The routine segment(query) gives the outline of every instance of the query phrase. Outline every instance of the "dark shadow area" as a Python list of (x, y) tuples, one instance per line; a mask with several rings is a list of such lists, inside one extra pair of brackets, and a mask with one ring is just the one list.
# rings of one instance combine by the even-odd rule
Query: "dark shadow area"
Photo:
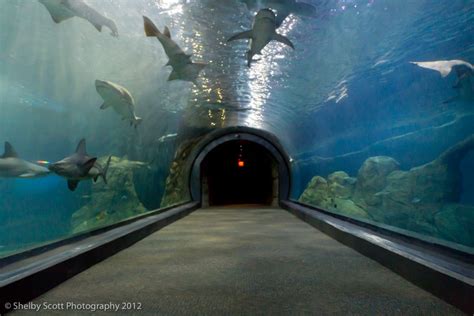
[(474, 179), (470, 175), (474, 167), (474, 151), (471, 151), (462, 161), (460, 165), (460, 169), (462, 174), (462, 189), (460, 201), (463, 204), (474, 205)]
[(226, 142), (210, 152), (203, 161), (201, 166), (202, 174), (201, 174), (203, 194), (203, 200), (208, 201), (208, 205), (251, 204), (271, 204), (274, 198), (277, 194), (278, 186), (275, 182), (278, 178), (277, 165), (275, 160), (272, 156), (264, 147), (252, 142), (241, 140)]

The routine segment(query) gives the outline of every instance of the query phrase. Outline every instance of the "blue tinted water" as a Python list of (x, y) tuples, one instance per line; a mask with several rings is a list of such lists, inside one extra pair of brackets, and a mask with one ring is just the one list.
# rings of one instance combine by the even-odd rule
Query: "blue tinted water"
[[(235, 125), (245, 125), (268, 130), (278, 136), (293, 159), (293, 198), (298, 198), (312, 176), (343, 170), (354, 177), (365, 159), (378, 155), (394, 156), (405, 170), (429, 162), (452, 145), (474, 133), (474, 109), (472, 101), (460, 100), (444, 106), (442, 102), (454, 96), (454, 74), (444, 79), (437, 72), (417, 67), (409, 62), (448, 59), (461, 59), (474, 63), (474, 1), (462, 0), (420, 1), (364, 0), (305, 1), (316, 7), (318, 13), (313, 17), (290, 15), (277, 31), (293, 40), (295, 51), (275, 42), (271, 42), (248, 70), (244, 57), (248, 46), (244, 41), (226, 43), (227, 37), (251, 27), (253, 15), (240, 1), (196, 0), (86, 0), (89, 5), (116, 22), (119, 32), (119, 38), (110, 37), (108, 29), (100, 33), (86, 21), (75, 17), (56, 25), (39, 1), (0, 1), (0, 141), (10, 140), (23, 159), (56, 161), (72, 153), (79, 139), (86, 137), (89, 152), (96, 156), (112, 155), (155, 164), (150, 173), (161, 190), (145, 198), (149, 210), (159, 204), (173, 150), (159, 147), (160, 136), (176, 133), (179, 126), (214, 128)], [(0, 246), (14, 248), (71, 234), (71, 215), (85, 204), (91, 189), (91, 183), (81, 183), (77, 192), (67, 191), (64, 178), (51, 177), (25, 180), (0, 179), (2, 229), (0, 233)], [(196, 85), (180, 81), (167, 82), (170, 68), (164, 66), (167, 61), (159, 42), (143, 35), (142, 15), (148, 16), (161, 28), (168, 24), (174, 39), (187, 51), (194, 53), (193, 60), (209, 63)], [(109, 80), (127, 87), (137, 101), (137, 115), (146, 118), (137, 131), (131, 129), (112, 111), (99, 111), (102, 100), (95, 90), (95, 79)], [(469, 158), (462, 167), (464, 179), (463, 203), (473, 204), (472, 167)], [(146, 191), (146, 183), (135, 179), (136, 185)], [(156, 159), (160, 152), (169, 152), (167, 157)]]

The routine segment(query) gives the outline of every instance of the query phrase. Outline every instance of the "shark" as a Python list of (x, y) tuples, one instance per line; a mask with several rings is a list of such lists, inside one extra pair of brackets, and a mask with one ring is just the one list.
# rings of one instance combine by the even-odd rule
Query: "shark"
[(172, 66), (172, 71), (167, 81), (180, 80), (189, 81), (195, 83), (200, 72), (205, 68), (207, 64), (198, 62), (193, 62), (191, 59), (192, 55), (185, 53), (171, 37), (170, 30), (165, 25), (164, 31), (160, 32), (158, 28), (154, 24), (148, 17), (143, 16), (145, 33), (147, 37), (156, 37), (162, 45), (165, 52), (169, 60), (165, 66)]
[(142, 121), (142, 118), (136, 116), (135, 111), (135, 102), (133, 97), (129, 91), (125, 88), (113, 82), (100, 80), (96, 80), (95, 85), (97, 92), (100, 94), (104, 101), (100, 108), (101, 109), (106, 109), (112, 107), (120, 116), (121, 114), (123, 120), (127, 120), (130, 122), (130, 126), (134, 125), (135, 129)]
[(416, 62), (411, 62), (411, 63), (423, 68), (438, 71), (443, 78), (448, 76), (453, 70), (456, 74), (456, 80), (452, 88), (459, 91), (459, 95), (453, 98), (447, 100), (442, 103), (449, 103), (462, 98), (469, 99), (474, 98), (474, 87), (471, 79), (474, 75), (474, 66), (466, 61), (460, 60), (438, 60), (440, 61)]
[(111, 30), (111, 35), (118, 38), (118, 32), (117, 27), (114, 21), (104, 16), (88, 5), (82, 0), (38, 0), (41, 4), (45, 6), (54, 22), (58, 23), (76, 16), (77, 17), (82, 18), (88, 21), (100, 32), (102, 31), (102, 27), (105, 26)]
[(57, 162), (53, 163), (48, 166), (49, 170), (67, 179), (68, 186), (69, 190), (74, 191), (77, 187), (80, 181), (84, 180), (93, 179), (95, 183), (101, 176), (103, 180), (107, 185), (107, 173), (111, 159), (110, 155), (105, 166), (103, 166), (97, 162), (97, 158), (88, 155), (86, 149), (86, 143), (85, 139), (81, 139), (77, 146), (75, 153)]
[(229, 38), (228, 42), (236, 40), (246, 39), (250, 39), (250, 48), (247, 54), (247, 65), (250, 67), (254, 55), (262, 53), (261, 51), (270, 41), (275, 40), (289, 46), (294, 49), (293, 43), (286, 37), (280, 34), (276, 33), (276, 17), (274, 12), (269, 9), (262, 9), (256, 14), (252, 29), (244, 32), (238, 33)]
[(302, 2), (298, 2), (294, 0), (240, 0), (246, 5), (249, 10), (257, 10), (261, 8), (268, 8), (273, 9), (277, 11), (276, 18), (277, 29), (289, 15), (292, 14), (309, 17), (316, 15), (316, 9), (313, 5), (306, 3)]
[(5, 142), (4, 150), (4, 154), (0, 158), (0, 177), (13, 178), (33, 178), (42, 177), (47, 175), (51, 172), (47, 168), (21, 159), (13, 147), (9, 142)]

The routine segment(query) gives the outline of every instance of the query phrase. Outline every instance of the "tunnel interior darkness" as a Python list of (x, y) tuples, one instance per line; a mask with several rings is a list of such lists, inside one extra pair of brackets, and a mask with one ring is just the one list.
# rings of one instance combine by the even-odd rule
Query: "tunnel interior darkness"
[(249, 204), (272, 204), (277, 193), (278, 186), (275, 182), (278, 178), (277, 163), (273, 156), (261, 145), (245, 140), (237, 140), (224, 143), (210, 151), (201, 164), (201, 177), (204, 203), (210, 205)]

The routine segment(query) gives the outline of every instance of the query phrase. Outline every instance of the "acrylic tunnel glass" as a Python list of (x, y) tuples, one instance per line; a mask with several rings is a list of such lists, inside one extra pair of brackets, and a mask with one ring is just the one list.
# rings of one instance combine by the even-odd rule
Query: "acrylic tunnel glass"
[[(0, 2), (0, 141), (9, 143), (0, 163), (0, 252), (3, 256), (114, 223), (165, 206), (189, 200), (186, 167), (193, 148), (202, 136), (214, 129), (244, 125), (274, 133), (291, 158), (291, 199), (337, 213), (374, 223), (423, 238), (470, 250), (474, 245), (474, 155), (472, 142), (474, 114), (472, 67), (474, 60), (474, 2), (470, 0), (434, 1), (350, 0), (253, 1), (233, 0), (79, 0), (62, 2), (13, 0)], [(81, 139), (86, 141), (85, 151), (60, 164), (53, 164), (73, 155)], [(249, 35), (257, 38), (249, 49)]]
[[(143, 29), (142, 14), (155, 16), (168, 9), (164, 7), (150, 7), (151, 1), (66, 1), (64, 5), (71, 5), (64, 11), (47, 1), (14, 1), (0, 1), (0, 243), (0, 257), (6, 256), (125, 220), (156, 209), (190, 200), (187, 190), (177, 193), (170, 179), (177, 170), (170, 170), (176, 149), (176, 134), (181, 110), (186, 105), (182, 90), (190, 90), (190, 84), (184, 82), (170, 87), (164, 76), (166, 62), (158, 42), (146, 38)], [(163, 20), (169, 24), (173, 16), (170, 12)], [(79, 146), (81, 139), (86, 140)]]

